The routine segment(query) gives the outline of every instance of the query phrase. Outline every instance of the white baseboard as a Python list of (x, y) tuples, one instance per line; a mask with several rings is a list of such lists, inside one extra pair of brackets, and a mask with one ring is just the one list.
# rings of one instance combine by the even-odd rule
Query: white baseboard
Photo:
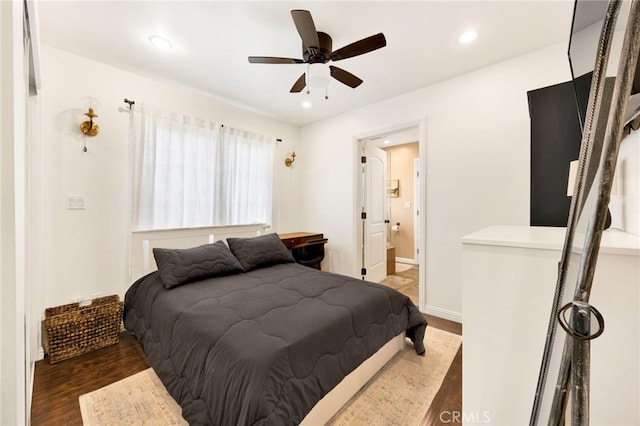
[(414, 259), (412, 259), (400, 257), (396, 257), (395, 260), (397, 262), (401, 263), (417, 265), (419, 263)]
[(463, 319), (462, 313), (460, 313), (440, 308), (432, 306), (421, 307), (420, 310), (421, 312), (426, 314), (445, 319), (456, 322), (462, 324), (462, 317)]

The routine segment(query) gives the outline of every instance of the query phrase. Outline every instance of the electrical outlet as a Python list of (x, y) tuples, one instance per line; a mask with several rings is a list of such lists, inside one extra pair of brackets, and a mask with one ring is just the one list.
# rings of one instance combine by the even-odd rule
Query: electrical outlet
[(85, 210), (86, 208), (86, 197), (83, 195), (67, 195), (67, 209), (70, 210)]

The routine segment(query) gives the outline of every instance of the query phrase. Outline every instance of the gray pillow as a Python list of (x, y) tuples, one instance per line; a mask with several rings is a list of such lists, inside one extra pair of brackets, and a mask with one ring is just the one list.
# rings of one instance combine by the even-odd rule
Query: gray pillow
[(206, 278), (242, 272), (242, 267), (223, 241), (218, 241), (214, 243), (186, 249), (153, 248), (153, 252), (161, 279), (165, 287), (169, 288)]
[(229, 247), (246, 272), (259, 268), (281, 263), (291, 263), (295, 261), (290, 252), (276, 233), (248, 238), (227, 238)]

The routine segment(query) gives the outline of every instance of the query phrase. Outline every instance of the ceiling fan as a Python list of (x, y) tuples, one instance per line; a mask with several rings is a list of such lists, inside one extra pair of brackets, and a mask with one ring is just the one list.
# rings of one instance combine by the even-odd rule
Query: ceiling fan
[[(327, 33), (317, 31), (309, 10), (292, 10), (291, 14), (295, 25), (302, 40), (302, 51), (303, 59), (275, 57), (253, 56), (248, 57), (249, 63), (278, 64), (298, 64), (305, 63), (309, 64), (309, 71), (317, 64), (325, 64), (330, 61), (336, 61), (364, 54), (386, 46), (385, 36), (381, 33), (365, 38), (345, 46), (332, 52), (332, 39)], [(329, 64), (328, 68), (330, 76), (350, 87), (355, 88), (364, 81), (345, 70)], [(290, 89), (291, 94), (302, 91), (308, 84), (309, 72), (302, 74)], [(318, 66), (325, 69), (326, 67)]]

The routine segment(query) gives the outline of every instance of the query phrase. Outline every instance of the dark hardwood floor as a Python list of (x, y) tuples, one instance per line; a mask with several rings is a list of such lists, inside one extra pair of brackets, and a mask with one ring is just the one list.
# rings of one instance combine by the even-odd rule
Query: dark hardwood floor
[[(136, 340), (126, 331), (120, 334), (120, 343), (100, 350), (54, 364), (49, 364), (47, 359), (36, 363), (31, 414), (31, 425), (82, 425), (82, 421), (78, 399), (80, 395), (90, 392), (139, 372), (149, 367), (147, 360)], [(462, 412), (462, 349), (457, 354), (432, 405), (421, 422), (421, 426), (451, 424), (451, 412)], [(462, 335), (461, 324), (426, 315), (429, 326)]]
[(48, 359), (36, 362), (31, 413), (31, 425), (82, 425), (82, 421), (78, 399), (80, 395), (90, 392), (144, 370), (150, 366), (141, 348), (134, 337), (128, 332), (121, 332), (119, 344), (111, 346), (74, 358), (49, 365)]
[[(461, 418), (462, 408), (462, 345), (461, 345), (446, 375), (440, 388), (427, 412), (421, 422), (421, 426), (451, 425), (460, 422), (452, 421), (452, 420)], [(447, 331), (455, 334), (462, 335), (462, 324), (424, 314), (427, 319), (429, 326)]]

